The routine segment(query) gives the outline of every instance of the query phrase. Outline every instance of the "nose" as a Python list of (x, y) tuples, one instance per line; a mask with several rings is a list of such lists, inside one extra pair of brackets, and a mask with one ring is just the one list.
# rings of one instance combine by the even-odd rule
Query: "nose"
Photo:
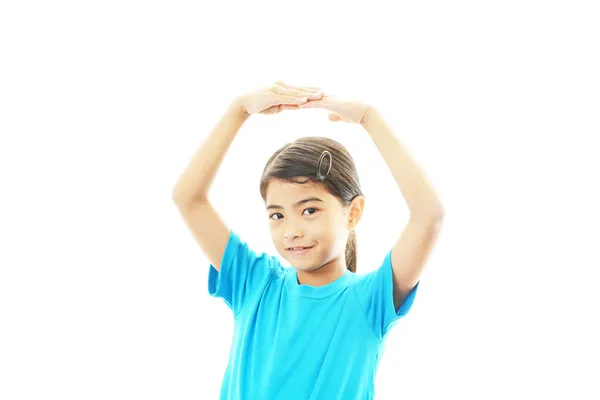
[(302, 237), (303, 236), (302, 232), (299, 227), (295, 224), (289, 224), (285, 227), (284, 234), (284, 238), (287, 240), (291, 240)]
[(289, 233), (287, 232), (284, 234), (284, 238), (287, 240), (293, 240), (301, 237), (301, 235), (299, 234), (293, 233)]

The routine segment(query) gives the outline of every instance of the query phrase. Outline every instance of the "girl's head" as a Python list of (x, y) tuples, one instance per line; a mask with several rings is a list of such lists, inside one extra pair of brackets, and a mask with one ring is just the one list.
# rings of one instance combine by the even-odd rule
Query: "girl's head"
[[(278, 252), (297, 269), (305, 271), (313, 271), (336, 260), (341, 260), (348, 270), (356, 273), (356, 238), (354, 230), (362, 215), (364, 200), (354, 162), (346, 148), (335, 140), (323, 137), (304, 137), (285, 145), (272, 155), (265, 166), (260, 184), (261, 195), (266, 204), (272, 238)], [(303, 252), (289, 250), (298, 247), (311, 247)]]

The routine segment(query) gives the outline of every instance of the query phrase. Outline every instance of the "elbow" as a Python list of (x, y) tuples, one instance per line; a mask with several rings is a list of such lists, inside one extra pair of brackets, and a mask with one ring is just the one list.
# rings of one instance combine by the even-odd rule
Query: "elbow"
[(181, 202), (183, 197), (180, 192), (177, 188), (174, 188), (171, 195), (171, 200), (176, 204)]
[(441, 205), (432, 210), (432, 213), (433, 217), (439, 220), (443, 220), (445, 215), (445, 212), (442, 206)]
[(188, 194), (183, 194), (177, 191), (174, 191), (171, 197), (172, 201), (180, 208), (187, 208), (191, 204), (195, 204), (200, 202), (204, 202), (208, 201), (208, 197), (203, 195), (194, 195), (192, 196)]

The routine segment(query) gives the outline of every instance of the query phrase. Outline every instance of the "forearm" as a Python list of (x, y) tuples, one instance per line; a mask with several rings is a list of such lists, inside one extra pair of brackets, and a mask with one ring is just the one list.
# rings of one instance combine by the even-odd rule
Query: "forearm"
[(442, 216), (443, 210), (440, 201), (422, 171), (404, 147), (397, 136), (377, 110), (371, 107), (367, 112), (361, 123), (372, 139), (390, 170), (406, 202), (412, 216), (424, 214)]
[(173, 200), (178, 204), (185, 204), (194, 201), (203, 200), (207, 200), (209, 190), (226, 153), (238, 132), (243, 124), (249, 117), (234, 101), (230, 105), (215, 127), (209, 134), (194, 155), (175, 185), (173, 192)]

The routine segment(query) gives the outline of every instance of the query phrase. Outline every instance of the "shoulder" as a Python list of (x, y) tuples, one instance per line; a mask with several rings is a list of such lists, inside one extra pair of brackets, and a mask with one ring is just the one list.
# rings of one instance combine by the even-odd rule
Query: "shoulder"
[(359, 270), (353, 274), (355, 278), (351, 281), (353, 286), (370, 285), (377, 282), (382, 283), (391, 282), (393, 273), (391, 259), (391, 250), (389, 250), (378, 260), (371, 264), (370, 269)]
[(251, 268), (255, 264), (259, 264), (271, 269), (279, 271), (283, 270), (283, 267), (278, 257), (271, 254), (264, 250), (260, 249), (256, 243), (252, 243), (241, 237), (238, 233), (231, 229), (229, 239), (223, 260), (235, 264), (250, 264)]

